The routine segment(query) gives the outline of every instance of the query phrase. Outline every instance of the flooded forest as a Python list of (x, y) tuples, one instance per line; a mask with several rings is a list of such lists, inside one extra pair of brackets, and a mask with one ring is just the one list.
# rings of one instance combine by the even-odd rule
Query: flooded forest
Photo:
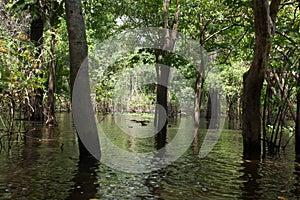
[(30, 0), (2, 0), (0, 4), (0, 199), (63, 199), (71, 200), (118, 199), (280, 199), (300, 199), (300, 26), (300, 5), (298, 1), (288, 0), (255, 0), (251, 1), (213, 0), (150, 0), (146, 1), (134, 0)]

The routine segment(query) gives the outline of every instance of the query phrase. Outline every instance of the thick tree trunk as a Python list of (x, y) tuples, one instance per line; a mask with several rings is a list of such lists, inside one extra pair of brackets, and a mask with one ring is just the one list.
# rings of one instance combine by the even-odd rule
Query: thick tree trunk
[[(84, 68), (84, 72), (88, 77), (88, 72), (87, 68), (88, 62), (87, 63), (88, 50), (85, 27), (84, 17), (83, 17), (81, 0), (65, 0), (66, 14), (66, 18), (68, 33), (69, 40), (70, 62), (70, 85), (72, 95), (73, 93), (73, 89), (76, 77), (81, 65), (87, 65)], [(77, 133), (78, 139), (80, 155), (81, 159), (88, 157), (92, 158), (91, 154), (84, 145), (82, 140)], [(89, 98), (84, 96), (83, 98)]]
[(278, 11), (280, 0), (273, 0), (269, 6), (269, 0), (254, 0), (254, 14), (255, 36), (256, 37), (254, 51), (254, 55), (252, 63), (250, 69), (244, 74), (243, 78), (243, 82), (244, 92), (242, 101), (243, 111), (242, 117), (243, 129), (243, 142), (244, 150), (243, 154), (245, 159), (260, 159), (261, 151), (261, 125), (260, 104), (261, 90), (262, 90), (265, 73), (265, 66), (266, 66), (271, 46), (271, 40), (274, 34), (275, 25), (276, 17)]
[(157, 87), (157, 104), (161, 106), (156, 112), (157, 112), (157, 122), (156, 122), (158, 130), (159, 130), (156, 136), (156, 139), (157, 149), (159, 149), (165, 146), (166, 142), (166, 138), (168, 118), (168, 104), (167, 97), (168, 91), (169, 73), (170, 71), (168, 67), (164, 67), (160, 66), (159, 68), (160, 72), (158, 80), (159, 80)]
[(165, 66), (159, 65), (159, 58), (156, 54), (156, 68), (158, 84), (157, 87), (157, 103), (162, 108), (156, 107), (155, 116), (155, 120), (154, 124), (155, 124), (158, 130), (156, 137), (156, 148), (159, 149), (165, 146), (166, 142), (167, 135), (168, 113), (168, 85), (170, 73), (170, 70), (168, 66), (170, 66), (168, 55), (168, 51), (172, 52), (176, 40), (178, 27), (178, 23), (180, 8), (179, 0), (177, 0), (177, 8), (174, 21), (173, 27), (173, 31), (169, 30), (169, 18), (168, 20), (169, 14), (169, 8), (170, 4), (169, 0), (164, 0), (163, 6), (164, 12), (164, 24), (165, 32), (164, 39), (165, 37), (163, 48), (164, 51), (162, 57), (162, 64), (167, 65)]

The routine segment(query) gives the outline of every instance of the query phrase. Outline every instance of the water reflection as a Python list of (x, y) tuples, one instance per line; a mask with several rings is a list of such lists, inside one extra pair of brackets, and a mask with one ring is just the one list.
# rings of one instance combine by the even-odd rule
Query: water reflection
[[(287, 146), (286, 151), (281, 153), (279, 157), (268, 157), (262, 162), (250, 162), (242, 160), (242, 137), (239, 131), (224, 130), (212, 151), (205, 158), (199, 159), (198, 154), (206, 134), (206, 130), (202, 127), (195, 133), (196, 137), (190, 148), (178, 159), (165, 168), (149, 173), (126, 173), (119, 170), (91, 160), (79, 160), (75, 131), (72, 125), (71, 115), (65, 113), (57, 116), (60, 126), (48, 129), (36, 126), (36, 132), (32, 132), (25, 140), (14, 146), (10, 152), (0, 152), (0, 199), (109, 199), (281, 199), (297, 199), (300, 195), (300, 169), (299, 160), (295, 166), (293, 145)], [(108, 133), (107, 137), (121, 148), (133, 152), (151, 152), (155, 150), (155, 138), (144, 138), (139, 140), (134, 137), (121, 133), (114, 120), (108, 117), (101, 122), (104, 130)], [(173, 139), (178, 131), (178, 122), (172, 123), (168, 130), (168, 142)], [(135, 123), (133, 128), (128, 128), (135, 134), (142, 129)], [(185, 140), (184, 135), (180, 140)]]
[(74, 176), (72, 180), (74, 183), (73, 187), (71, 188), (69, 196), (65, 199), (70, 200), (88, 200), (94, 198), (98, 190), (99, 183), (98, 185), (97, 182), (97, 173), (99, 162), (93, 157), (89, 157), (91, 158), (80, 158), (77, 165), (78, 167)]
[(259, 190), (260, 184), (259, 185), (259, 180), (261, 177), (259, 174), (259, 161), (251, 161), (245, 160), (242, 164), (243, 169), (240, 171), (244, 174), (241, 177), (242, 181), (243, 179), (243, 184), (241, 190), (243, 191), (242, 194), (242, 199), (260, 199), (261, 193)]
[(161, 170), (155, 171), (150, 174), (147, 178), (145, 182), (145, 185), (148, 187), (152, 197), (157, 198), (161, 197), (164, 192), (163, 180), (166, 176), (166, 172), (165, 169), (163, 169)]
[(295, 195), (296, 198), (297, 196), (297, 199), (300, 199), (300, 158), (296, 156), (295, 165), (295, 169), (294, 173), (295, 177), (294, 188), (292, 191)]

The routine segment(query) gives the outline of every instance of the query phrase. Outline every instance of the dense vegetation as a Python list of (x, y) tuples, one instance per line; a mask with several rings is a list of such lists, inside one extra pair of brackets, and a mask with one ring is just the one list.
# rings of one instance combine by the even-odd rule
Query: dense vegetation
[[(196, 41), (203, 47), (211, 59), (213, 67), (219, 71), (223, 81), (222, 85), (227, 101), (226, 111), (229, 129), (242, 129), (244, 138), (244, 154), (246, 158), (259, 158), (261, 154), (261, 141), (263, 141), (263, 153), (276, 153), (290, 141), (280, 141), (283, 134), (293, 133), (296, 137), (296, 145), (300, 144), (300, 111), (299, 72), (300, 68), (299, 47), (300, 13), (298, 1), (274, 0), (270, 3), (266, 0), (242, 1), (196, 1), (190, 0), (178, 1), (135, 1), (131, 0), (119, 1), (91, 0), (82, 2), (85, 25), (75, 28), (84, 29), (80, 45), (72, 33), (71, 26), (79, 19), (66, 15), (65, 6), (68, 12), (68, 5), (72, 5), (69, 14), (81, 15), (81, 0), (66, 0), (66, 5), (60, 0), (27, 1), (21, 0), (6, 0), (0, 3), (0, 81), (0, 117), (1, 137), (25, 134), (29, 131), (28, 123), (34, 121), (44, 122), (49, 126), (56, 125), (55, 111), (70, 111), (71, 88), (77, 73), (76, 65), (82, 58), (71, 53), (71, 60), (69, 56), (69, 46), (78, 50), (77, 54), (84, 58), (86, 52), (85, 41), (92, 56), (100, 43), (125, 30), (146, 27), (169, 28), (184, 34)], [(140, 113), (155, 113), (155, 102), (159, 103), (168, 110), (169, 118), (176, 118), (181, 112), (178, 99), (186, 98), (194, 102), (195, 122), (196, 129), (199, 124), (200, 113), (209, 118), (216, 117), (208, 110), (214, 96), (217, 98), (218, 92), (209, 95), (209, 90), (203, 66), (194, 66), (183, 57), (157, 50), (156, 49), (137, 49), (122, 56), (100, 73), (100, 81), (97, 86), (95, 107), (98, 112), (105, 113), (118, 111)], [(139, 86), (139, 74), (134, 74), (130, 69), (147, 65), (165, 64), (179, 70), (193, 91), (194, 98), (185, 97), (187, 91), (168, 91), (154, 84)], [(122, 88), (115, 88), (124, 72), (129, 73), (129, 79), (122, 82), (122, 87), (131, 89), (126, 99), (115, 101)], [(169, 77), (170, 71), (158, 67), (161, 73)], [(300, 147), (296, 146), (297, 154), (300, 154)], [(71, 10), (76, 8), (78, 12), (74, 14)]]

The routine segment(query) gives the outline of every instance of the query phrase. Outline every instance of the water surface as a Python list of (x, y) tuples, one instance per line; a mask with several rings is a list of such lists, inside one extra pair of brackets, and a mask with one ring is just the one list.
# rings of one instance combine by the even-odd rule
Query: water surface
[[(56, 114), (59, 126), (52, 129), (37, 126), (24, 140), (14, 143), (11, 151), (1, 151), (0, 156), (0, 199), (109, 199), (246, 199), (295, 199), (300, 198), (300, 170), (295, 168), (293, 142), (277, 157), (268, 157), (262, 162), (250, 162), (242, 159), (242, 138), (241, 131), (223, 130), (218, 142), (212, 151), (204, 159), (199, 159), (198, 153), (206, 133), (205, 129), (200, 129), (198, 138), (180, 158), (165, 168), (148, 173), (126, 173), (103, 164), (86, 161), (80, 162), (78, 158), (78, 146), (70, 114)], [(146, 152), (154, 150), (155, 141), (153, 137), (141, 139), (136, 139), (132, 136), (122, 133), (111, 115), (100, 122), (103, 129), (109, 133), (109, 138), (120, 147), (131, 152)], [(179, 121), (170, 123), (168, 140), (172, 140), (180, 123)], [(131, 132), (136, 135), (141, 129), (139, 124), (132, 122)]]

